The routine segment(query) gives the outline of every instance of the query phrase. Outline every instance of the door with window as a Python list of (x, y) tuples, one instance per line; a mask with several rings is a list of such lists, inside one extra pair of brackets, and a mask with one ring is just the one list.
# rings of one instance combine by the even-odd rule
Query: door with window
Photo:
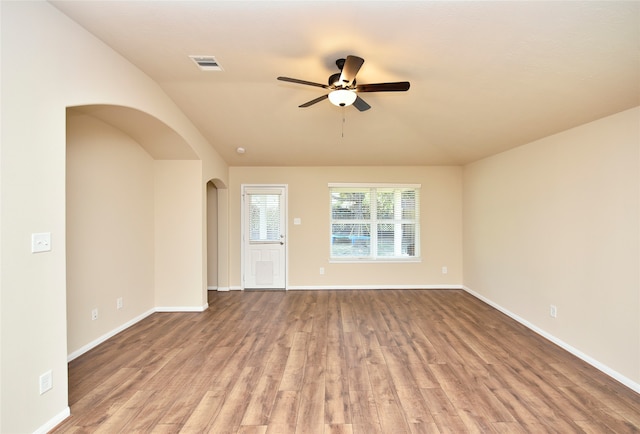
[(243, 186), (243, 275), (244, 289), (285, 289), (286, 281), (286, 186)]

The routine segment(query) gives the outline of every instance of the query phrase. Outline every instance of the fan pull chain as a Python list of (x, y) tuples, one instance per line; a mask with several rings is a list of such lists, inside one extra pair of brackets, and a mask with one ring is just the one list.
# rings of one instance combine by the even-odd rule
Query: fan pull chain
[(344, 133), (345, 115), (345, 107), (343, 107), (342, 110), (342, 132), (341, 137), (344, 138)]

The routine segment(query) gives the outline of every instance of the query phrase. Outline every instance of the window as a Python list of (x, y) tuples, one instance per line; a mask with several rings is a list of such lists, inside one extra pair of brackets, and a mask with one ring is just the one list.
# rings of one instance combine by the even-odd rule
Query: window
[(419, 207), (420, 185), (405, 185), (379, 184), (375, 185), (353, 184), (329, 184), (331, 204), (330, 229), (330, 255), (333, 260), (415, 260), (419, 255), (419, 221)]
[(280, 226), (280, 193), (268, 193), (258, 194), (249, 193), (249, 202), (250, 206), (249, 213), (249, 240), (252, 242), (271, 242), (280, 240), (281, 231)]

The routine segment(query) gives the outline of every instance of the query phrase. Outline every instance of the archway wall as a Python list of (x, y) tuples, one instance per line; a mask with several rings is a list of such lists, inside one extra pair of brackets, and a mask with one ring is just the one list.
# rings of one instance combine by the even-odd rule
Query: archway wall
[(205, 254), (208, 258), (206, 278), (208, 282), (208, 289), (216, 289), (219, 291), (229, 291), (229, 273), (230, 269), (229, 264), (229, 196), (228, 185), (222, 180), (218, 178), (214, 178), (209, 180), (207, 191), (207, 216), (204, 217), (207, 221), (207, 248)]
[(218, 222), (218, 190), (214, 182), (211, 181), (207, 183), (207, 237), (207, 290), (218, 290), (218, 256), (217, 252), (218, 246), (218, 232), (217, 228)]
[[(66, 193), (66, 263), (67, 349), (71, 359), (93, 346), (95, 341), (138, 317), (153, 311), (155, 298), (154, 290), (155, 212), (155, 161), (138, 143), (118, 129), (82, 112), (70, 108), (67, 115)], [(95, 308), (98, 312), (98, 319), (93, 321), (90, 314)]]
[[(189, 198), (188, 219), (198, 227), (180, 247), (198, 251), (193, 269), (178, 269), (171, 277), (175, 291), (165, 288), (155, 293), (155, 306), (202, 307), (206, 294), (205, 265), (205, 215), (206, 181), (216, 178), (228, 183), (228, 166), (197, 130), (154, 81), (47, 2), (3, 2), (0, 6), (1, 32), (1, 106), (0, 189), (2, 202), (0, 210), (0, 331), (2, 335), (2, 351), (0, 355), (0, 432), (32, 432), (50, 427), (68, 414), (66, 310), (65, 127), (66, 108), (99, 105), (128, 107), (150, 115), (165, 124), (187, 143), (198, 160), (157, 160), (154, 164), (155, 187), (189, 171), (193, 175), (182, 179), (181, 189), (193, 189), (194, 198)], [(43, 253), (31, 254), (31, 233), (51, 232), (52, 251)], [(167, 263), (171, 262), (172, 234), (158, 244), (156, 231), (155, 255)], [(37, 387), (39, 375), (52, 371), (53, 389), (41, 395)], [(198, 277), (185, 283), (177, 277), (189, 274), (194, 268)], [(153, 230), (167, 224), (174, 216), (164, 214)], [(174, 259), (185, 252), (175, 250)], [(153, 212), (161, 212), (156, 201)]]

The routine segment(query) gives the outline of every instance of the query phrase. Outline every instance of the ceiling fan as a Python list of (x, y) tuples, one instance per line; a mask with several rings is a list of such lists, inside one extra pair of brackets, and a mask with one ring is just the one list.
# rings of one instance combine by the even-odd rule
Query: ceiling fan
[(336, 64), (340, 72), (334, 74), (329, 77), (327, 85), (288, 77), (277, 77), (278, 80), (312, 86), (319, 87), (330, 90), (328, 94), (318, 97), (299, 106), (305, 108), (324, 100), (329, 99), (331, 103), (337, 106), (347, 106), (352, 105), (360, 111), (368, 110), (372, 107), (360, 97), (357, 93), (370, 92), (385, 92), (406, 91), (410, 88), (410, 83), (406, 81), (400, 82), (365, 84), (356, 84), (356, 76), (365, 60), (352, 54), (343, 59), (336, 60)]

